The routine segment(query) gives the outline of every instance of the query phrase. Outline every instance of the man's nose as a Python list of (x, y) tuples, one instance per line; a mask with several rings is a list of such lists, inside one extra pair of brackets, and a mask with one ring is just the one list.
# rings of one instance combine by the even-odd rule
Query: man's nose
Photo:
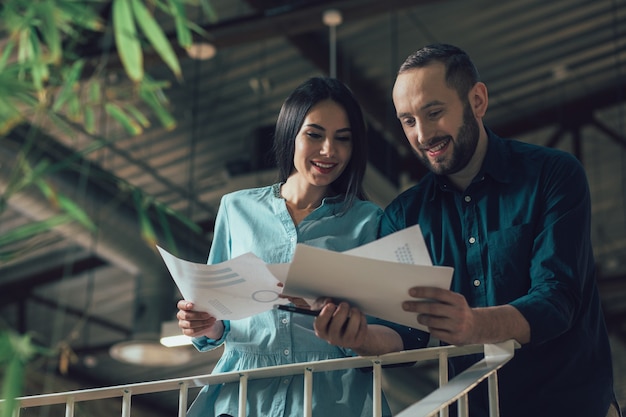
[(431, 129), (428, 128), (427, 124), (418, 122), (416, 122), (412, 130), (413, 140), (420, 145), (424, 145), (429, 142), (431, 133), (430, 132)]

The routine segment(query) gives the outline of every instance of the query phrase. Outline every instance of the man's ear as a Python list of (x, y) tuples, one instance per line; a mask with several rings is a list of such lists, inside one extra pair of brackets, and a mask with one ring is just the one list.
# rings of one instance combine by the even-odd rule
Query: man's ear
[(488, 95), (487, 88), (485, 84), (481, 82), (477, 82), (470, 91), (468, 95), (468, 99), (475, 116), (475, 117), (479, 118), (483, 118), (486, 113), (488, 105)]

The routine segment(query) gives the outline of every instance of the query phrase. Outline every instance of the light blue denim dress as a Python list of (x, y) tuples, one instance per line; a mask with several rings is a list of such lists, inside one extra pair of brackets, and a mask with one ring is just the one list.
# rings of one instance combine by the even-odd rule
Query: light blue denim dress
[[(293, 223), (280, 192), (280, 183), (271, 186), (234, 192), (223, 197), (217, 215), (213, 242), (208, 262), (216, 264), (251, 251), (267, 263), (286, 263), (292, 259), (297, 242), (336, 251), (345, 251), (376, 239), (382, 209), (370, 202), (358, 201), (343, 215), (337, 215), (342, 206), (342, 200), (335, 198), (325, 198), (323, 203), (297, 226)], [(276, 310), (272, 310), (244, 319), (225, 322), (226, 330), (222, 339), (195, 338), (193, 343), (201, 351), (208, 351), (224, 344), (224, 351), (213, 372), (218, 373), (303, 362), (356, 356), (353, 351), (333, 346), (315, 336), (312, 317)], [(363, 417), (372, 415), (372, 378), (369, 370), (354, 369), (313, 374), (313, 417)], [(303, 404), (303, 375), (248, 381), (248, 417), (301, 417)], [(213, 417), (222, 414), (238, 416), (238, 383), (204, 386), (187, 413), (191, 417)], [(384, 402), (383, 415), (390, 416), (388, 405)]]

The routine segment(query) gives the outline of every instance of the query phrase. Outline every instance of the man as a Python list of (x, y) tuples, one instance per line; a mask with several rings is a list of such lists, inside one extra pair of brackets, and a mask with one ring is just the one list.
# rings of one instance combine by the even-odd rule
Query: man
[[(433, 262), (455, 268), (451, 290), (415, 286), (408, 292), (413, 299), (404, 303), (405, 310), (417, 313), (417, 321), (428, 327), (432, 336), (447, 344), (494, 343), (514, 338), (522, 345), (513, 358), (498, 374), (501, 416), (564, 416), (599, 417), (620, 415), (613, 390), (611, 353), (594, 276), (594, 262), (590, 238), (590, 196), (584, 170), (574, 157), (565, 152), (500, 138), (482, 124), (489, 103), (487, 90), (466, 52), (450, 45), (430, 45), (409, 56), (400, 68), (393, 90), (393, 101), (405, 134), (417, 156), (431, 171), (418, 184), (397, 197), (385, 210), (380, 232), (381, 237), (419, 223)], [(469, 397), (470, 416), (488, 416), (487, 388), (484, 382)], [(456, 374), (477, 361), (477, 357), (451, 358), (451, 373)]]

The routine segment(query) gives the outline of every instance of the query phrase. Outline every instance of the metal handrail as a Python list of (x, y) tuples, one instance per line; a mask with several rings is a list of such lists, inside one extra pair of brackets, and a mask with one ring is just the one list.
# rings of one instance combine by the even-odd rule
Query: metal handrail
[[(305, 395), (303, 417), (310, 417), (313, 373), (318, 372), (367, 367), (373, 367), (373, 417), (380, 417), (382, 412), (382, 385), (381, 368), (386, 365), (424, 361), (439, 360), (440, 387), (430, 394), (401, 412), (397, 417), (433, 416), (439, 412), (441, 417), (447, 416), (447, 407), (455, 401), (459, 401), (460, 416), (467, 417), (467, 393), (487, 377), (489, 381), (490, 403), (490, 417), (498, 417), (497, 370), (512, 358), (517, 345), (513, 340), (495, 345), (445, 346), (398, 352), (377, 356), (343, 358), (268, 367), (248, 370), (171, 379), (65, 392), (20, 397), (16, 399), (19, 405), (14, 414), (18, 417), (21, 409), (25, 408), (61, 404), (66, 404), (66, 417), (74, 417), (74, 406), (76, 402), (116, 398), (122, 398), (122, 417), (130, 417), (131, 398), (136, 395), (170, 391), (179, 391), (178, 417), (184, 417), (186, 413), (188, 389), (205, 385), (238, 382), (240, 386), (240, 417), (245, 416), (247, 384), (249, 380), (300, 374), (304, 375), (304, 387)], [(462, 373), (448, 382), (447, 377), (447, 358), (461, 356), (484, 352), (484, 358)]]

